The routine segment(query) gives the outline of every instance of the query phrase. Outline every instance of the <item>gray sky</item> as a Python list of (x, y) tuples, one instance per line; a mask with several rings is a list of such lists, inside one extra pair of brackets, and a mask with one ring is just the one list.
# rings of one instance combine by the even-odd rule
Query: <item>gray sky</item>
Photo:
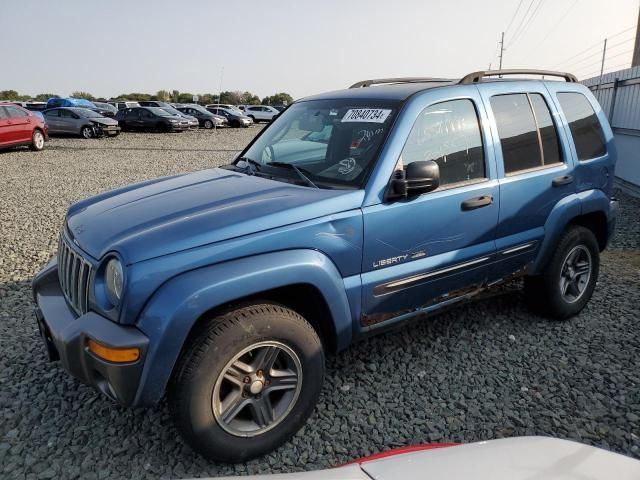
[(297, 97), (344, 87), (363, 78), (394, 76), (456, 76), (497, 64), (496, 52), (500, 32), (506, 28), (520, 3), (518, 14), (507, 32), (504, 68), (527, 67), (567, 69), (583, 77), (599, 70), (600, 44), (605, 37), (619, 34), (608, 41), (612, 48), (606, 71), (629, 61), (633, 42), (639, 0), (461, 0), (433, 1), (405, 0), (272, 0), (212, 1), (118, 0), (98, 1), (76, 0), (2, 0), (0, 31), (0, 90), (13, 89), (26, 94), (46, 92), (65, 95), (77, 89), (108, 97), (134, 91), (153, 93), (161, 89), (213, 94), (219, 90), (223, 66), (222, 90), (248, 90), (263, 97), (283, 90)]

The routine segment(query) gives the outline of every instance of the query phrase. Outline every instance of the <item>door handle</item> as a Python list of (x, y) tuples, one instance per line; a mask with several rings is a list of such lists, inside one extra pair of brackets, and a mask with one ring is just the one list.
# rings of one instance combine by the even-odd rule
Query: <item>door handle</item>
[(573, 182), (573, 177), (570, 175), (565, 175), (563, 176), (557, 177), (553, 179), (552, 184), (553, 187), (558, 187), (562, 186), (567, 185)]
[(462, 202), (461, 207), (463, 211), (466, 211), (484, 207), (493, 204), (493, 197), (490, 195), (483, 195), (468, 199)]

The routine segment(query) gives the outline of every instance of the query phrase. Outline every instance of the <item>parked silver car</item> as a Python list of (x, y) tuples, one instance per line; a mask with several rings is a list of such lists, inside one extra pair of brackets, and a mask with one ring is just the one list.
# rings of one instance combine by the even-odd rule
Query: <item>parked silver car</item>
[(79, 135), (85, 138), (91, 138), (104, 135), (113, 136), (117, 136), (120, 132), (120, 128), (117, 120), (103, 116), (89, 109), (77, 107), (61, 107), (47, 110), (43, 112), (45, 118), (48, 126), (50, 135), (61, 134), (66, 134)]

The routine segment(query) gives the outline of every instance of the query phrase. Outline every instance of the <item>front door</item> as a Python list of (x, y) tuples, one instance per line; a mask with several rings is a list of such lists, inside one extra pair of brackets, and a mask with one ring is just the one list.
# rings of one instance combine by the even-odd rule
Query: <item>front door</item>
[(425, 105), (414, 124), (396, 167), (396, 171), (415, 161), (433, 159), (440, 167), (440, 187), (419, 197), (364, 207), (364, 245), (362, 275), (363, 290), (361, 326), (366, 330), (384, 322), (455, 301), (474, 291), (486, 282), (488, 267), (495, 253), (495, 233), (499, 211), (499, 193), (492, 152), (486, 135), (479, 125), (485, 124), (484, 111), (479, 95), (466, 90), (466, 97)]
[(565, 197), (575, 192), (570, 150), (563, 130), (557, 129), (553, 118), (554, 104), (543, 82), (512, 82), (508, 86), (496, 82), (484, 84), (479, 87), (487, 107), (491, 125), (495, 125), (494, 135), (500, 190), (500, 215), (496, 238), (497, 256), (491, 272), (494, 281), (517, 273), (524, 273), (524, 267), (535, 259), (545, 234), (545, 224), (554, 207)]

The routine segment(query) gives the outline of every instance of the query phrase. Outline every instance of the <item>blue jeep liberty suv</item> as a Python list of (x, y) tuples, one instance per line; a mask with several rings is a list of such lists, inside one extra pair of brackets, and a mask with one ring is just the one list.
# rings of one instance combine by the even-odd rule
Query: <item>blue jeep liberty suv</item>
[(461, 79), (398, 78), (361, 81), (347, 89), (301, 99), (290, 106), (231, 162), (223, 167), (142, 182), (79, 201), (69, 208), (60, 236), (58, 254), (33, 280), (38, 325), (51, 360), (59, 360), (68, 372), (124, 406), (156, 404), (166, 395), (178, 429), (193, 449), (213, 460), (237, 462), (266, 453), (286, 441), (303, 425), (317, 402), (323, 381), (325, 352), (340, 351), (356, 340), (412, 317), (469, 299), (485, 289), (522, 275), (526, 298), (533, 307), (560, 320), (578, 314), (592, 296), (599, 272), (599, 256), (613, 232), (617, 208), (612, 189), (616, 151), (609, 123), (593, 95), (570, 74), (546, 71), (504, 70), (472, 73)]

